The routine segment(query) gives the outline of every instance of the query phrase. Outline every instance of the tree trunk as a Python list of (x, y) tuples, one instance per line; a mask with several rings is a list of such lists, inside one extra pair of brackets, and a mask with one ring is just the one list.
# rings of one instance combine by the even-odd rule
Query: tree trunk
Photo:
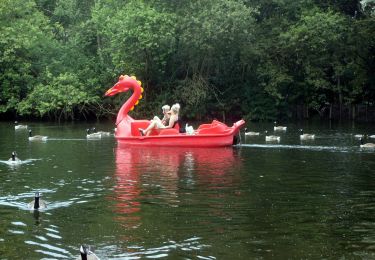
[(338, 77), (337, 86), (338, 86), (339, 96), (339, 117), (341, 121), (342, 118), (342, 95), (340, 87), (340, 77)]
[(356, 112), (355, 105), (352, 105), (352, 120), (355, 120), (356, 116)]
[(333, 106), (334, 105), (330, 104), (329, 113), (329, 118), (331, 121), (332, 118), (332, 114)]
[(303, 117), (304, 119), (308, 119), (309, 117), (309, 111), (308, 106), (304, 104), (303, 107)]
[(309, 119), (309, 109), (310, 108), (306, 107), (306, 119)]

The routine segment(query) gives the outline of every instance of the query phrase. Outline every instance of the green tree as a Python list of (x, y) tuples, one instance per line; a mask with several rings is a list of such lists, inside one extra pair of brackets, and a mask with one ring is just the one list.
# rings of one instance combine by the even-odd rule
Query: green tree
[(99, 101), (98, 97), (93, 97), (88, 94), (83, 85), (75, 75), (66, 73), (67, 74), (62, 74), (57, 77), (50, 76), (49, 84), (45, 85), (39, 84), (33, 89), (26, 99), (19, 103), (18, 108), (21, 115), (27, 114), (31, 114), (35, 116), (42, 117), (48, 116), (50, 118), (54, 118), (68, 120), (74, 120), (77, 114), (85, 118), (87, 114), (92, 113), (93, 105)]
[(34, 2), (17, 0), (11, 1), (5, 0), (0, 2), (0, 32), (1, 36), (0, 45), (0, 113), (15, 111), (18, 102), (25, 98), (30, 90), (38, 83), (39, 77), (43, 72), (45, 67), (48, 63), (48, 53), (52, 52), (54, 42), (50, 27), (47, 20), (42, 13), (38, 11)]

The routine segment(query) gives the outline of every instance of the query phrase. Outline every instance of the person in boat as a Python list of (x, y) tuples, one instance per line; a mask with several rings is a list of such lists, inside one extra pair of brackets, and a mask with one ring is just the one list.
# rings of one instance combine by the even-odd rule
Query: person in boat
[(167, 126), (169, 123), (169, 119), (170, 115), (167, 113), (170, 111), (170, 107), (169, 105), (165, 105), (162, 107), (163, 117), (160, 121), (160, 118), (157, 116), (154, 117), (153, 120), (158, 121), (159, 121), (165, 126)]
[(163, 126), (162, 121), (156, 120), (151, 120), (151, 122), (149, 126), (145, 129), (143, 129), (139, 128), (140, 133), (142, 136), (146, 135), (146, 136), (150, 135), (151, 131), (154, 129), (164, 129), (173, 128), (178, 121), (179, 115), (180, 105), (177, 103), (176, 102), (166, 114), (169, 116), (169, 120), (168, 125), (164, 125)]

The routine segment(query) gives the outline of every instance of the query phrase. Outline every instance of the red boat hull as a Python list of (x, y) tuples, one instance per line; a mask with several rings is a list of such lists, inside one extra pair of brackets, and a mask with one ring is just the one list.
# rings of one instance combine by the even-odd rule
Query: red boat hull
[[(196, 135), (190, 135), (183, 133), (178, 133), (176, 132), (163, 130), (158, 134), (147, 136), (121, 136), (119, 129), (116, 132), (116, 138), (120, 144), (132, 146), (156, 146), (171, 147), (175, 146), (182, 147), (224, 147), (233, 145), (235, 136), (239, 133), (240, 129), (246, 122), (242, 120), (236, 122), (231, 128), (222, 123), (214, 120), (212, 124), (201, 125), (196, 131)], [(136, 131), (132, 131), (130, 132), (137, 133)], [(174, 130), (173, 128), (168, 130)]]
[(170, 147), (174, 146), (183, 147), (222, 147), (229, 146), (233, 144), (233, 135), (221, 135), (193, 136), (181, 134), (177, 135), (154, 136), (144, 137), (118, 137), (117, 139), (119, 143), (123, 144), (139, 146), (157, 146)]

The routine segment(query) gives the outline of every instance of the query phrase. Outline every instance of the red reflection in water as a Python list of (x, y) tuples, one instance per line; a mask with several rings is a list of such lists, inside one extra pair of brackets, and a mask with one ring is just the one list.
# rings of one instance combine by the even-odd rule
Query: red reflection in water
[[(141, 208), (140, 198), (142, 190), (148, 187), (161, 187), (162, 191), (161, 199), (166, 200), (169, 205), (178, 206), (178, 190), (179, 172), (187, 173), (191, 172), (194, 179), (199, 183), (208, 183), (212, 184), (211, 188), (218, 186), (225, 185), (229, 180), (225, 177), (225, 173), (236, 165), (236, 161), (233, 148), (187, 148), (155, 147), (122, 147), (119, 143), (116, 152), (116, 184), (114, 188), (116, 202), (116, 207), (115, 211), (121, 215), (116, 219), (125, 225), (134, 227), (139, 225), (140, 219), (139, 212)], [(157, 195), (153, 195), (152, 199), (158, 199)]]
[(139, 195), (140, 193), (139, 182), (139, 175), (134, 164), (132, 162), (134, 156), (139, 158), (139, 155), (133, 154), (137, 151), (132, 151), (128, 149), (116, 149), (116, 177), (117, 183), (115, 187), (116, 196), (118, 201), (117, 206), (117, 211), (120, 213), (133, 213), (139, 211), (140, 203), (135, 200)]

